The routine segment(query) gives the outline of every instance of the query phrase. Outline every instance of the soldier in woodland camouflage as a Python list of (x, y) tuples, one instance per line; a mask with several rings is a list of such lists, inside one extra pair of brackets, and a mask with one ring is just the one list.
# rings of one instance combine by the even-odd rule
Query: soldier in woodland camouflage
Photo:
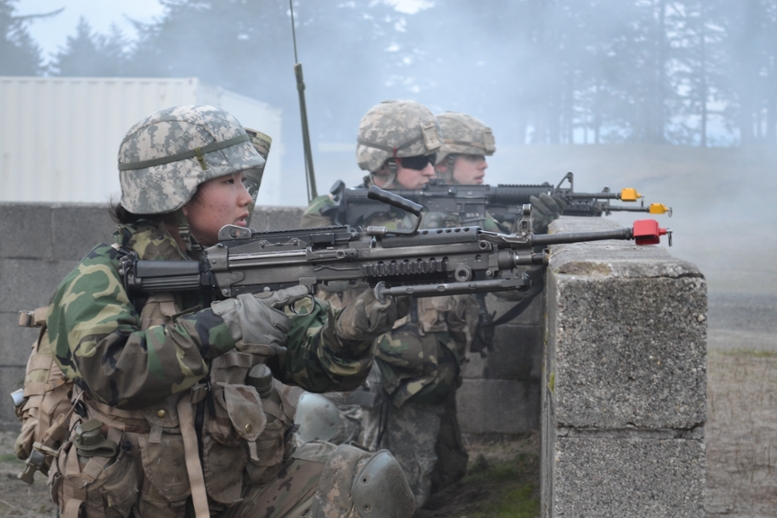
[[(393, 453), (405, 472), (419, 507), (426, 502), (431, 492), (431, 474), (436, 462), (435, 445), (445, 401), (454, 396), (458, 386), (467, 342), (469, 297), (447, 297), (418, 298), (410, 316), (398, 321), (392, 330), (377, 340), (376, 365), (363, 388), (376, 398), (363, 408), (361, 441), (373, 450), (385, 448)], [(419, 189), (434, 176), (433, 166), (444, 137), (433, 114), (424, 106), (410, 101), (386, 101), (371, 108), (360, 121), (357, 144), (357, 164), (367, 172), (363, 186), (375, 185), (385, 189)], [(302, 217), (302, 226), (327, 226), (332, 222), (321, 213), (334, 204), (329, 194), (314, 199)], [(335, 304), (347, 303), (364, 290), (363, 286), (329, 285), (322, 295)], [(364, 225), (383, 225), (389, 228), (413, 228), (412, 215), (399, 220), (391, 214), (375, 213)], [(457, 226), (456, 217), (446, 214), (424, 214), (422, 228)], [(363, 389), (336, 397), (345, 419), (351, 418), (354, 407), (348, 404), (365, 395)]]
[(62, 282), (51, 300), (42, 334), (67, 380), (74, 383), (72, 412), (63, 426), (71, 432), (49, 472), (51, 492), (63, 517), (198, 517), (366, 516), (411, 516), (414, 501), (397, 462), (385, 452), (373, 454), (351, 446), (314, 442), (296, 448), (291, 430), (294, 411), (285, 383), (314, 392), (355, 389), (363, 382), (372, 367), (373, 341), (407, 312), (404, 300), (380, 302), (368, 291), (340, 310), (309, 296), (302, 285), (262, 296), (246, 294), (214, 303), (200, 294), (155, 294), (142, 299), (129, 299), (120, 277), (120, 257), (132, 251), (145, 260), (197, 259), (200, 248), (215, 245), (221, 225), (247, 225), (253, 200), (243, 183), (248, 177), (257, 189), (264, 161), (237, 120), (223, 110), (207, 106), (180, 106), (155, 113), (132, 126), (118, 150), (122, 200), (113, 210), (119, 224), (112, 244), (97, 244)]

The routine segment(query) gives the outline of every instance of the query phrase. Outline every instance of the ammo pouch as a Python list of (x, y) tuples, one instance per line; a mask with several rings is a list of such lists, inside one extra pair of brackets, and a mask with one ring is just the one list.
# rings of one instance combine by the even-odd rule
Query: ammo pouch
[(71, 402), (72, 384), (64, 375), (55, 362), (46, 331), (45, 318), (49, 307), (40, 307), (33, 311), (21, 311), (19, 315), (19, 325), (23, 327), (40, 327), (38, 337), (32, 346), (26, 369), (24, 387), (22, 393), (23, 399), (15, 408), (16, 414), (21, 423), (21, 431), (14, 444), (14, 453), (19, 459), (28, 461), (24, 472), (18, 476), (29, 484), (33, 483), (34, 472), (38, 470), (47, 475), (50, 467), (69, 431), (69, 419), (73, 408)]
[(82, 515), (91, 518), (126, 518), (130, 513), (137, 499), (138, 474), (128, 450), (121, 446), (124, 442), (122, 434), (119, 430), (102, 426), (98, 420), (91, 420), (78, 426), (73, 440), (65, 443), (50, 476), (51, 496), (56, 503), (65, 503), (64, 509), (60, 506), (62, 518), (77, 518)]
[[(88, 456), (78, 454), (75, 437), (66, 444), (49, 477), (53, 496), (68, 517), (76, 518), (79, 509), (84, 509), (89, 517), (127, 517), (134, 504), (136, 514), (145, 518), (184, 518), (190, 494), (196, 511), (209, 510), (213, 515), (240, 501), (244, 485), (263, 483), (276, 475), (285, 459), (291, 455), (290, 429), (293, 423), (294, 408), (286, 398), (284, 386), (273, 379), (267, 367), (260, 363), (267, 359), (233, 350), (212, 361), (209, 378), (191, 388), (139, 410), (123, 410), (103, 404), (83, 395), (89, 417), (99, 420), (105, 439), (104, 446), (112, 441), (118, 446), (113, 456)], [(171, 323), (179, 312), (172, 294), (160, 293), (149, 296), (140, 315), (143, 328)], [(266, 369), (268, 389), (261, 396), (257, 388), (246, 383), (249, 371), (258, 364)], [(106, 447), (101, 450), (109, 454), (111, 449)]]
[(264, 484), (276, 475), (282, 463), (291, 454), (291, 444), (287, 432), (293, 424), (294, 408), (285, 396), (283, 385), (273, 379), (269, 367), (256, 361), (261, 360), (255, 355), (231, 351), (213, 361), (211, 372), (211, 389), (197, 407), (197, 413), (203, 413), (204, 423), (201, 441), (205, 484), (210, 498), (227, 506), (240, 500), (245, 472), (247, 484)]

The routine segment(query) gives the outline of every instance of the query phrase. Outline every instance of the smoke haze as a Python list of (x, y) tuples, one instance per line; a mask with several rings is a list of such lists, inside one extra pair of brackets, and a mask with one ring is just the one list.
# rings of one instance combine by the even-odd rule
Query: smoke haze
[[(407, 3), (392, 1), (294, 1), (298, 57), (304, 67), (308, 110), (319, 194), (339, 178), (354, 186), (363, 174), (355, 164), (355, 135), (359, 120), (370, 107), (384, 99), (412, 99), (427, 105), (433, 112), (460, 111), (475, 116), (493, 128), (497, 146), (485, 179), (490, 183), (556, 183), (568, 170), (576, 174), (576, 191), (635, 187), (646, 196), (646, 203), (660, 202), (673, 207), (675, 217), (657, 216), (661, 223), (676, 230), (673, 254), (697, 263), (708, 276), (713, 289), (775, 292), (777, 267), (773, 266), (775, 216), (770, 201), (774, 192), (777, 140), (777, 0), (492, 0), (488, 2), (441, 0)], [(146, 77), (198, 77), (203, 80), (283, 109), (283, 148), (272, 149), (282, 160), (284, 193), (278, 204), (306, 205), (289, 1), (221, 2), (182, 0), (165, 4), (165, 14), (149, 24), (136, 23), (139, 40), (128, 49), (120, 34), (76, 33), (57, 56), (36, 65), (40, 74)], [(6, 41), (25, 49), (24, 27), (34, 22), (13, 20), (15, 0), (0, 0), (0, 12), (10, 13)], [(0, 74), (17, 74), (20, 67), (6, 58), (13, 53), (0, 52)], [(636, 218), (630, 213), (612, 217), (625, 224)], [(95, 53), (110, 54), (109, 60), (95, 59)]]

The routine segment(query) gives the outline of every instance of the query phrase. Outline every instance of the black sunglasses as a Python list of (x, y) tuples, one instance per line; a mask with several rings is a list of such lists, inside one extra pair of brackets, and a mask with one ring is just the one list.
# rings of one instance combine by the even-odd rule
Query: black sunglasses
[(423, 170), (428, 164), (435, 165), (437, 153), (433, 153), (429, 155), (424, 155), (408, 157), (401, 157), (400, 159), (402, 167), (415, 170)]

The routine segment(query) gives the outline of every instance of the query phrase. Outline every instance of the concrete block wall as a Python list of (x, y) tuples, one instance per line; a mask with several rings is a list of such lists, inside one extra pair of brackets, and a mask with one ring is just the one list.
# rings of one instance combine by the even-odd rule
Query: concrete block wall
[(78, 205), (24, 204), (0, 203), (0, 287), (2, 291), (0, 298), (0, 429), (18, 429), (11, 399), (8, 394), (23, 385), (25, 367), (31, 345), (37, 336), (37, 329), (18, 327), (18, 310), (31, 310), (47, 304), (53, 291), (61, 280), (96, 243), (110, 239), (114, 226), (104, 205)]
[[(637, 247), (626, 242), (608, 241), (552, 247), (547, 279), (547, 344), (544, 357), (542, 399), (542, 518), (576, 516), (704, 517), (705, 458), (704, 429), (706, 418), (706, 280), (695, 265), (673, 258), (661, 247)], [(606, 220), (563, 219), (553, 224), (555, 233), (615, 228), (615, 224)]]
[[(480, 434), (497, 433), (512, 434), (540, 429), (540, 410), (542, 353), (545, 319), (545, 298), (543, 292), (532, 298), (531, 303), (515, 318), (495, 328), (493, 346), (490, 351), (472, 353), (463, 371), (464, 380), (457, 393), (457, 407), (461, 429), (464, 434)], [(505, 300), (489, 293), (486, 297), (486, 306), (496, 321), (518, 303)]]

